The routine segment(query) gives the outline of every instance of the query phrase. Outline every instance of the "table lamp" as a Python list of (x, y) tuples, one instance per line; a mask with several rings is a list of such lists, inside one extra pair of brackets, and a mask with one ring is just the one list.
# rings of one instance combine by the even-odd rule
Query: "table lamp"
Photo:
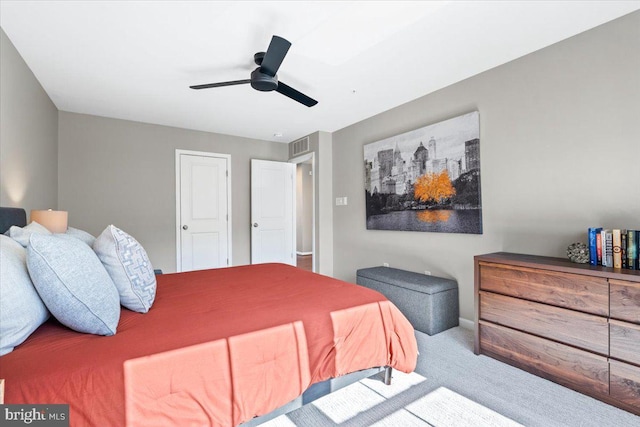
[(34, 221), (44, 226), (53, 233), (64, 233), (67, 231), (68, 211), (56, 211), (49, 209), (47, 210), (32, 210), (30, 215), (31, 221)]

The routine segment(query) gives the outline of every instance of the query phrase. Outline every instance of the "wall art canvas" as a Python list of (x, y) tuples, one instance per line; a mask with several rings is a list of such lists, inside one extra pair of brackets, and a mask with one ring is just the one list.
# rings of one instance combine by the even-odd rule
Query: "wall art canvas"
[(476, 111), (369, 144), (364, 146), (366, 217), (367, 229), (482, 234), (482, 214), (480, 180), (480, 151), (479, 112)]

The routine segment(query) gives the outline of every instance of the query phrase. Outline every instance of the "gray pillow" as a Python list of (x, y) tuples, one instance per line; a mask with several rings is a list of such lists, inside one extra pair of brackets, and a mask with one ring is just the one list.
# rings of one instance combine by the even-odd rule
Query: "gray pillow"
[(120, 304), (117, 290), (105, 269), (93, 251), (83, 242), (75, 238), (62, 234), (48, 236), (32, 234), (27, 250), (27, 264), (29, 273), (37, 290), (48, 309), (61, 323), (76, 331), (101, 335), (115, 335), (120, 315)]
[(19, 243), (24, 247), (28, 245), (30, 236), (35, 233), (35, 234), (50, 235), (52, 234), (47, 228), (40, 224), (34, 221), (24, 227), (11, 226), (8, 232), (10, 237)]
[(82, 230), (71, 227), (68, 228), (65, 234), (76, 238), (84, 242), (89, 246), (92, 247), (96, 239), (94, 236), (87, 232)]
[(148, 311), (154, 302), (156, 291), (156, 280), (153, 268), (145, 250), (136, 239), (113, 225), (109, 225), (96, 240), (92, 247), (108, 272), (116, 286), (120, 296), (120, 303), (125, 307), (133, 311), (144, 313)]
[(26, 264), (26, 250), (18, 243), (9, 237), (0, 234), (0, 356), (11, 352), (15, 346), (20, 344), (43, 323), (49, 318), (49, 312), (40, 298), (30, 279)]

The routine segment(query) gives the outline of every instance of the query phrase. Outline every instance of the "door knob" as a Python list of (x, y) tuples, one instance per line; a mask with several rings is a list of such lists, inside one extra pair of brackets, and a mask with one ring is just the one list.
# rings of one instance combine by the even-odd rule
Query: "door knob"
[(188, 230), (188, 225), (183, 225), (182, 228), (184, 230)]
[(258, 227), (258, 223), (253, 223), (253, 227)]

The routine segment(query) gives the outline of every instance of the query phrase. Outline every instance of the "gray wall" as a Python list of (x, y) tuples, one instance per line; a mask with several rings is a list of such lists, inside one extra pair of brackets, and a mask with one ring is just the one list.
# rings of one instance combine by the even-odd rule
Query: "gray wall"
[[(333, 197), (348, 196), (349, 205), (334, 207), (334, 276), (354, 282), (356, 269), (389, 262), (390, 266), (420, 272), (428, 269), (435, 275), (457, 279), (460, 287), (461, 317), (473, 320), (473, 255), (496, 251), (506, 251), (564, 257), (567, 244), (578, 241), (586, 242), (586, 229), (591, 226), (640, 229), (640, 11), (622, 18), (343, 129), (333, 134)], [(475, 110), (480, 112), (481, 175), (484, 235), (381, 231), (367, 231), (365, 225), (363, 145)]]
[(65, 112), (59, 112), (59, 179), (58, 199), (60, 208), (69, 211), (69, 224), (97, 235), (109, 224), (113, 224), (134, 236), (146, 249), (155, 268), (159, 268), (172, 273), (176, 268), (175, 149), (181, 149), (212, 152), (231, 155), (232, 229), (233, 265), (249, 264), (250, 257), (250, 158), (287, 161), (289, 147), (285, 144), (134, 122)]
[(0, 188), (0, 206), (24, 207), (29, 215), (30, 209), (54, 209), (58, 208), (57, 187), (57, 142), (58, 110), (4, 32), (0, 30)]

